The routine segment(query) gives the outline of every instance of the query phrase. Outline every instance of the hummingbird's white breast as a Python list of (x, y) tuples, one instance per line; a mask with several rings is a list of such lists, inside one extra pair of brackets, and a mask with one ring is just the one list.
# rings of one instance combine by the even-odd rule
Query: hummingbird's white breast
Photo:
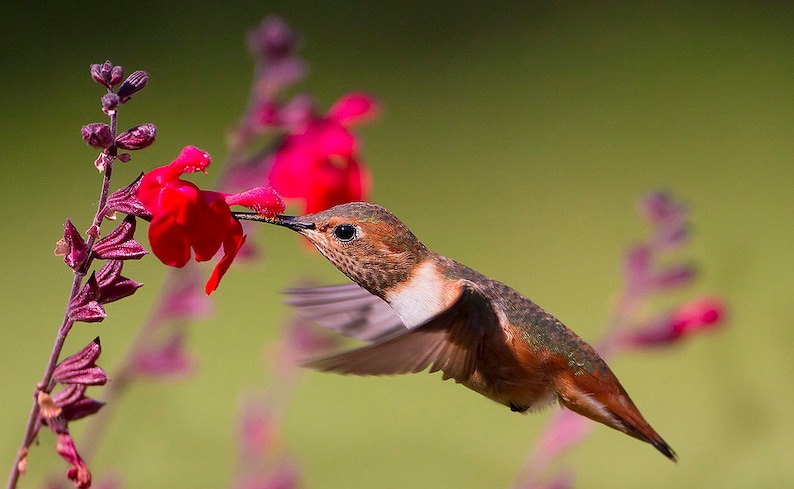
[(401, 318), (406, 327), (412, 328), (421, 324), (446, 309), (448, 300), (446, 292), (446, 282), (439, 271), (435, 263), (431, 260), (427, 260), (416, 268), (407, 281), (387, 293), (385, 298), (390, 305)]

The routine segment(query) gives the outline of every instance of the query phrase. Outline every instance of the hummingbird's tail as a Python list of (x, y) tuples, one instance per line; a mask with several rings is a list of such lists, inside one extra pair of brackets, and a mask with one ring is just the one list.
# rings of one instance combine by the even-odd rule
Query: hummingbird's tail
[(557, 391), (561, 404), (572, 411), (623, 432), (633, 437), (652, 445), (660, 452), (673, 462), (677, 462), (677, 455), (673, 450), (651, 426), (644, 418), (627, 393), (620, 384), (616, 377), (609, 372), (612, 381), (605, 381), (589, 375), (576, 376), (567, 372), (558, 380)]

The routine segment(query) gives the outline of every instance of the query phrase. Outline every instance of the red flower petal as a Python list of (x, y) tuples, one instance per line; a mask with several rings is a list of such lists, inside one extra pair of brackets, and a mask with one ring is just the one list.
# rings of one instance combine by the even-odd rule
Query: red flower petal
[(180, 268), (184, 266), (190, 259), (190, 245), (188, 241), (187, 235), (183, 227), (177, 225), (172, 215), (168, 214), (161, 214), (154, 216), (149, 226), (148, 235), (152, 251), (165, 265)]
[(196, 203), (187, 225), (188, 239), (195, 252), (195, 260), (199, 262), (212, 259), (220, 248), (230, 230), (230, 222), (234, 221), (231, 216), (231, 212), (222, 195), (214, 192), (202, 191), (202, 200)]
[(285, 209), (285, 204), (277, 192), (269, 187), (256, 187), (247, 191), (237, 194), (225, 195), (225, 202), (229, 205), (239, 205), (250, 208), (259, 214), (265, 216), (274, 216), (283, 213)]
[(205, 291), (208, 296), (217, 288), (221, 279), (225, 274), (245, 241), (246, 237), (243, 233), (242, 227), (238, 221), (231, 219), (236, 225), (236, 229), (232, 232), (228, 234), (227, 239), (223, 242), (224, 255), (215, 267), (211, 276), (205, 286)]
[(188, 173), (198, 171), (204, 172), (209, 165), (211, 161), (209, 154), (193, 146), (186, 146), (181, 152), (175, 160), (169, 166), (182, 169), (180, 173)]
[(376, 99), (364, 93), (350, 93), (340, 98), (328, 112), (327, 117), (343, 124), (349, 124), (376, 117), (378, 112), (378, 105)]

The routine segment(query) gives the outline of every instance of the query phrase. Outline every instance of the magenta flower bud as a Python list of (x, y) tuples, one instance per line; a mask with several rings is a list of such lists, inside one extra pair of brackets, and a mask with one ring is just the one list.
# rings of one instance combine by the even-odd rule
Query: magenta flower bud
[(661, 191), (649, 194), (640, 201), (640, 212), (651, 224), (669, 223), (672, 221), (682, 221), (686, 214), (686, 208), (682, 203), (675, 201), (669, 192)]
[(101, 348), (99, 336), (81, 350), (65, 359), (57, 365), (53, 374), (53, 379), (57, 382), (63, 384), (104, 385), (107, 381), (107, 376), (103, 369), (95, 364), (101, 353)]
[(660, 227), (654, 234), (654, 240), (662, 247), (666, 249), (674, 249), (679, 248), (687, 243), (690, 236), (690, 232), (683, 220), (679, 223), (675, 223), (672, 225)]
[(116, 139), (116, 143), (119, 148), (130, 150), (135, 150), (142, 149), (149, 146), (155, 141), (156, 131), (156, 126), (150, 123), (146, 123), (130, 128), (119, 135)]
[(659, 291), (672, 289), (683, 286), (691, 282), (694, 278), (696, 274), (695, 269), (691, 264), (681, 264), (679, 265), (673, 265), (666, 268), (661, 271), (654, 273), (647, 277), (647, 282), (649, 286)]
[(121, 101), (118, 95), (113, 93), (108, 93), (103, 96), (101, 100), (102, 104), (102, 110), (107, 114), (115, 111), (121, 103)]
[(120, 99), (120, 103), (126, 103), (131, 97), (131, 96), (144, 88), (148, 80), (149, 75), (147, 72), (138, 70), (129, 75), (119, 88), (117, 94)]
[(132, 295), (143, 285), (135, 281), (122, 276), (121, 273), (123, 261), (119, 260), (109, 260), (103, 266), (96, 275), (96, 277), (100, 291), (97, 301), (101, 304), (113, 302)]
[(88, 255), (87, 246), (85, 241), (69, 219), (67, 219), (65, 227), (63, 239), (57, 243), (55, 253), (64, 256), (64, 261), (71, 269), (76, 269), (80, 267), (86, 259)]
[(81, 131), (82, 137), (88, 145), (100, 149), (108, 148), (113, 144), (113, 140), (110, 128), (107, 124), (99, 123), (92, 123), (82, 127)]
[(635, 290), (640, 289), (645, 287), (650, 270), (651, 262), (651, 250), (646, 245), (635, 245), (628, 250), (624, 257), (624, 278), (628, 288)]
[(139, 259), (148, 253), (137, 241), (133, 239), (136, 226), (135, 216), (128, 215), (112, 232), (98, 241), (94, 244), (93, 252), (95, 256), (101, 259)]
[(92, 274), (75, 297), (70, 301), (67, 312), (69, 317), (74, 321), (91, 322), (101, 322), (106, 316), (104, 308), (98, 303), (99, 293), (99, 288), (94, 272)]
[(297, 33), (291, 29), (287, 23), (279, 17), (275, 16), (268, 16), (258, 26), (250, 31), (248, 35), (248, 44), (249, 50), (253, 56), (263, 57), (269, 61), (275, 61), (280, 60), (290, 55), (295, 48), (299, 39)]
[(108, 88), (112, 88), (111, 80), (112, 76), (112, 72), (114, 68), (111, 62), (108, 60), (101, 64), (92, 64), (90, 67), (90, 73), (92, 78), (95, 82)]
[(119, 84), (123, 80), (124, 76), (123, 67), (121, 66), (113, 66), (110, 75), (109, 79), (109, 83), (111, 86), (115, 86)]
[(151, 215), (141, 201), (137, 198), (137, 193), (144, 173), (141, 173), (131, 184), (116, 191), (108, 197), (107, 206), (110, 211), (116, 211), (146, 219), (151, 219)]

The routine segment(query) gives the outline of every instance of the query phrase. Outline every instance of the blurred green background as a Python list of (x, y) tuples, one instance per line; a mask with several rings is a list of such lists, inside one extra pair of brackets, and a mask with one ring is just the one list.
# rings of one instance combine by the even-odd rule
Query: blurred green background
[[(170, 161), (184, 145), (193, 143), (223, 161), (226, 133), (245, 104), (252, 71), (243, 36), (267, 14), (278, 13), (304, 35), (303, 57), (311, 63), (310, 78), (300, 86), (326, 107), (347, 90), (366, 90), (378, 96), (385, 108), (379, 122), (358, 128), (375, 182), (374, 200), (394, 210), (427, 245), (523, 291), (591, 342), (601, 335), (619, 280), (620, 254), (646, 232), (634, 211), (638, 196), (665, 187), (692, 206), (695, 238), (688, 253), (703, 271), (697, 286), (674, 299), (714, 292), (729, 302), (728, 327), (656, 354), (627, 354), (610, 362), (642, 411), (682, 457), (677, 466), (632, 439), (601, 426), (564, 463), (574, 468), (578, 487), (605, 488), (668, 487), (781, 487), (794, 485), (794, 363), (789, 359), (793, 342), (794, 160), (794, 9), (790, 3), (719, 2), (696, 5), (505, 2), (238, 2), (190, 4), (175, 2), (74, 2), (67, 5), (12, 1), (0, 8), (0, 102), (4, 131), (0, 131), (2, 275), (0, 469), (6, 475), (21, 438), (34, 384), (39, 380), (62, 313), (72, 274), (52, 252), (67, 216), (84, 230), (93, 215), (100, 179), (92, 164), (95, 153), (80, 140), (79, 129), (84, 123), (106, 120), (99, 110), (101, 89), (88, 78), (88, 64), (106, 60), (152, 73), (149, 84), (121, 113), (121, 127), (152, 121), (158, 125), (158, 142), (113, 174), (118, 188), (142, 170)], [(509, 487), (550, 413), (521, 417), (433, 374), (376, 379), (306, 373), (298, 387), (283, 438), (311, 488)], [(194, 326), (190, 347), (202, 364), (190, 381), (139, 385), (127, 394), (93, 469), (96, 476), (118, 470), (125, 487), (224, 487), (233, 478), (235, 416), (240, 393), (261, 388), (267, 380), (266, 351), (288, 313), (277, 292), (304, 274), (330, 284), (344, 279), (320, 257), (308, 254), (292, 234), (270, 228), (256, 237), (267, 257), (255, 266), (233, 268), (215, 295), (215, 316)], [(167, 273), (153, 257), (126, 266), (124, 274), (147, 284), (135, 297), (109, 306), (105, 323), (76, 326), (65, 351), (75, 351), (99, 333), (105, 350), (100, 363), (112, 372)], [(38, 487), (46, 472), (67, 469), (54, 453), (52, 436), (46, 432), (32, 452), (22, 487)], [(72, 425), (79, 444), (82, 423)], [(208, 187), (217, 166), (201, 182)]]

